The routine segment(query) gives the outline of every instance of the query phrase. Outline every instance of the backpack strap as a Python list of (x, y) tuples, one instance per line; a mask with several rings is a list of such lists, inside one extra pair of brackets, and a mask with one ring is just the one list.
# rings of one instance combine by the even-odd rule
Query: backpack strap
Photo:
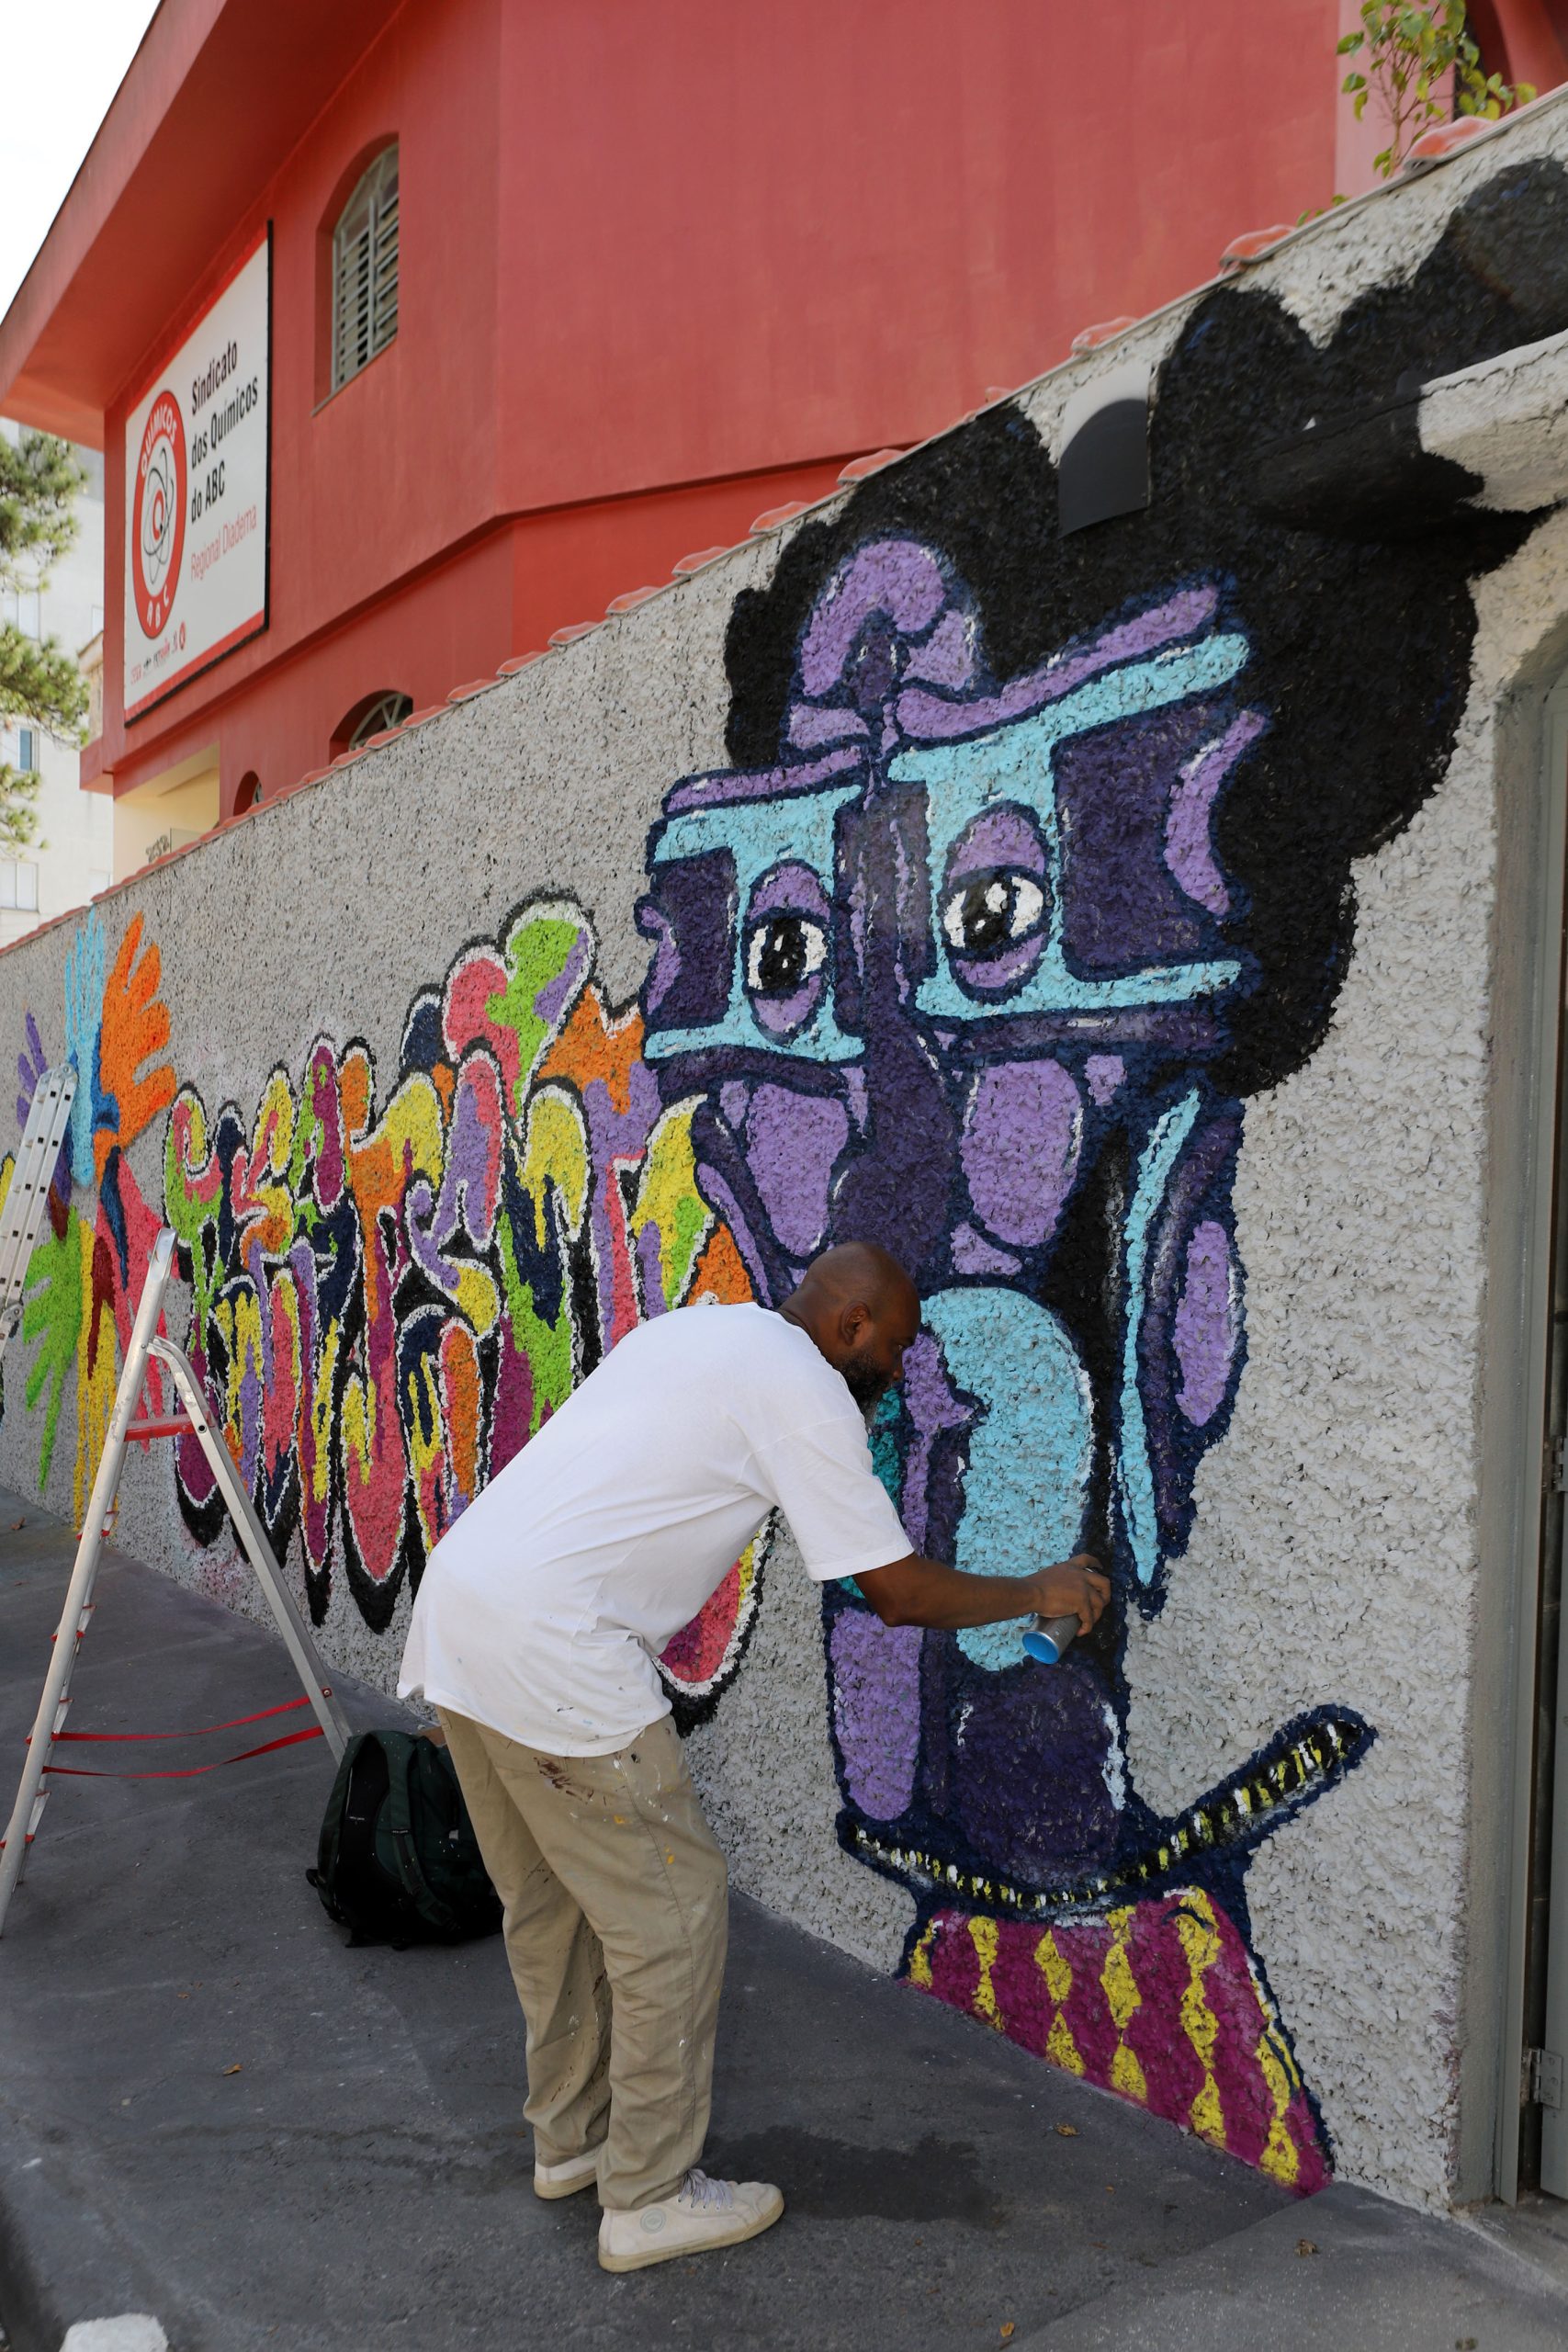
[(375, 1735), (359, 1733), (349, 1739), (336, 1773), (320, 1832), (316, 1869), (306, 1871), (307, 1879), (317, 1890), (329, 1915), (341, 1925), (350, 1924), (334, 1896), (341, 1849), (343, 1820), (354, 1775), (364, 1746)]
[(413, 1738), (400, 1739), (395, 1769), (390, 1771), (386, 1817), (405, 1890), (423, 1917), (444, 1933), (460, 1934), (462, 1926), (457, 1915), (431, 1886), (418, 1854), (413, 1825), (410, 1783), (420, 1765), (416, 1751), (423, 1743)]

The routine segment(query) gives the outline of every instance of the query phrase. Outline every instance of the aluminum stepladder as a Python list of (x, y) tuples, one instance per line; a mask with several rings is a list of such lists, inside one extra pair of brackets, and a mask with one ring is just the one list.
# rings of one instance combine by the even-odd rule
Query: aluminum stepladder
[[(62, 1731), (74, 1658), (90, 1620), (100, 1548), (110, 1521), (129, 1442), (196, 1434), (330, 1749), (341, 1760), (350, 1731), (308, 1628), (283, 1578), (276, 1559), (186, 1354), (157, 1329), (174, 1260), (175, 1236), (165, 1227), (156, 1240), (116, 1394), (107, 1436), (96, 1474), (14, 1807), (0, 1849), (0, 1932), (49, 1792), (45, 1778), (55, 1737)], [(184, 1410), (178, 1414), (133, 1420), (147, 1373), (154, 1363), (169, 1374)]]
[(25, 1285), (29, 1262), (42, 1229), (50, 1189), (69, 1124), (77, 1081), (74, 1067), (69, 1064), (43, 1071), (37, 1082), (0, 1216), (0, 1359), (22, 1320)]

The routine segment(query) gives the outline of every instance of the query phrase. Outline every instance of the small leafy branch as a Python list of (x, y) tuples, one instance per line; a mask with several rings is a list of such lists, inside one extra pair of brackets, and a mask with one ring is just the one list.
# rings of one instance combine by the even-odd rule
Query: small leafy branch
[(1356, 119), (1361, 119), (1369, 99), (1375, 92), (1392, 126), (1392, 142), (1374, 158), (1376, 170), (1386, 179), (1399, 170), (1416, 140), (1433, 124), (1446, 119), (1445, 108), (1434, 92), (1451, 71), (1458, 114), (1494, 120), (1536, 96), (1535, 86), (1523, 81), (1513, 86), (1483, 71), (1479, 49), (1468, 28), (1465, 0), (1360, 0), (1360, 28), (1346, 35), (1337, 45), (1339, 55), (1359, 54), (1366, 71), (1350, 70), (1341, 86), (1352, 97)]
[[(66, 441), (28, 430), (15, 443), (0, 435), (0, 589), (30, 589), (45, 585), (51, 567), (73, 543), (76, 534), (74, 502), (86, 479)], [(20, 719), (37, 725), (62, 741), (80, 741), (87, 695), (76, 661), (51, 638), (38, 642), (10, 621), (0, 621), (0, 724)], [(17, 771), (0, 759), (0, 854), (14, 856), (37, 838), (39, 776)]]

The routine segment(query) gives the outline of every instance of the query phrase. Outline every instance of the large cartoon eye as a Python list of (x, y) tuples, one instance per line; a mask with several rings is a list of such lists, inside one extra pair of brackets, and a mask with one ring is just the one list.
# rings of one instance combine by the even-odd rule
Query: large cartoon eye
[(827, 934), (821, 923), (799, 913), (779, 912), (769, 915), (752, 930), (747, 945), (746, 985), (753, 994), (775, 998), (791, 996), (824, 967), (828, 947)]
[(742, 973), (752, 1016), (762, 1032), (782, 1044), (795, 1037), (816, 1015), (830, 980), (831, 910), (819, 876), (802, 862), (789, 859), (762, 878), (752, 892), (745, 921)]
[(990, 958), (1032, 936), (1040, 927), (1045, 909), (1044, 890), (1032, 876), (1015, 872), (995, 872), (970, 876), (950, 893), (942, 912), (942, 929), (952, 949), (960, 956)]
[(951, 845), (934, 911), (954, 979), (964, 993), (982, 1002), (997, 1002), (1026, 983), (1045, 953), (1053, 903), (1049, 853), (1034, 813), (1016, 804), (1005, 803), (987, 808)]

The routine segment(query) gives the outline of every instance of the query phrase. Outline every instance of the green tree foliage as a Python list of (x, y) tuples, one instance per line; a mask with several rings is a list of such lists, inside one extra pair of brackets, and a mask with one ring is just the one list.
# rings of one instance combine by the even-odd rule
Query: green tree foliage
[[(0, 435), (0, 590), (30, 590), (45, 585), (51, 567), (75, 540), (74, 502), (86, 479), (65, 440), (27, 430), (16, 444)], [(62, 740), (80, 741), (87, 691), (74, 658), (51, 637), (38, 641), (8, 620), (0, 620), (0, 724), (30, 723)], [(37, 838), (39, 780), (0, 761), (0, 854), (15, 854)]]
[(1448, 115), (1435, 91), (1451, 71), (1458, 114), (1495, 120), (1517, 105), (1529, 102), (1537, 93), (1529, 82), (1508, 86), (1496, 74), (1483, 74), (1478, 46), (1469, 31), (1464, 0), (1360, 0), (1360, 28), (1346, 35), (1337, 44), (1339, 55), (1359, 55), (1366, 70), (1351, 69), (1341, 86), (1352, 97), (1356, 118), (1360, 120), (1370, 97), (1376, 93), (1392, 126), (1391, 144), (1375, 157), (1375, 168), (1386, 178), (1399, 170), (1416, 138)]

